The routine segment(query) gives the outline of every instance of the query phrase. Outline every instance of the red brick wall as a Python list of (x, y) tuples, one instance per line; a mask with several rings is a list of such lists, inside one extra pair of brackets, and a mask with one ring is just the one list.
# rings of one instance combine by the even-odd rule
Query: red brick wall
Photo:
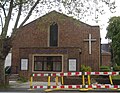
[(102, 53), (102, 66), (111, 66), (111, 54), (106, 53)]
[[(63, 48), (68, 48), (68, 47), (72, 48), (77, 47), (76, 53), (74, 50), (74, 52), (68, 53), (68, 54), (64, 55), (66, 60), (65, 60), (64, 64), (65, 63), (64, 67), (66, 68), (67, 66), (67, 58), (77, 58), (79, 62), (78, 61), (79, 65), (82, 64), (88, 65), (92, 67), (92, 70), (96, 71), (99, 70), (100, 56), (100, 30), (98, 26), (91, 26), (84, 23), (78, 21), (72, 18), (65, 16), (65, 15), (54, 12), (52, 12), (48, 14), (47, 15), (40, 18), (18, 29), (13, 41), (12, 54), (12, 66), (19, 66), (20, 69), (20, 59), (21, 52), (20, 48), (49, 48), (47, 49), (51, 48), (48, 46), (49, 32), (49, 28), (51, 23), (56, 22), (58, 25), (59, 36), (58, 45), (58, 49)], [(88, 39), (88, 34), (92, 34), (92, 38), (96, 39), (96, 42), (92, 42), (92, 53), (90, 56), (88, 53), (88, 42), (84, 42), (84, 39)], [(34, 53), (29, 53), (29, 49), (24, 55), (21, 56), (23, 59), (24, 57), (29, 59), (29, 64), (31, 64), (32, 60), (33, 59), (29, 56), (33, 54)], [(81, 51), (80, 58), (79, 56), (79, 48)], [(27, 72), (31, 73), (31, 71), (29, 71)], [(24, 71), (20, 72), (21, 73)], [(24, 72), (26, 73), (25, 70)], [(69, 53), (69, 56), (68, 55)], [(30, 65), (29, 66), (30, 68)], [(79, 69), (79, 66), (78, 67)]]

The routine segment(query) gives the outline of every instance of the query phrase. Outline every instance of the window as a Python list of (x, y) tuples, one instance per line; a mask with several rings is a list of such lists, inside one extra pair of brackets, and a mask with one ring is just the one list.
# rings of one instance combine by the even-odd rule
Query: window
[(50, 35), (49, 33), (50, 37), (49, 40), (51, 41), (49, 41), (50, 45), (51, 46), (58, 46), (58, 25), (55, 23), (53, 23), (50, 27)]
[(34, 71), (56, 71), (61, 72), (62, 70), (62, 56), (34, 56)]

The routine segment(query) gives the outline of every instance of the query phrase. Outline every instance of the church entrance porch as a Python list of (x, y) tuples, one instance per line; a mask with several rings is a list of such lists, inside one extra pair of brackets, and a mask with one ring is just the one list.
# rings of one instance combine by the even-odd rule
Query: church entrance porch
[[(68, 72), (72, 71), (72, 72), (74, 71), (75, 72), (80, 70), (80, 63), (81, 65), (80, 61), (81, 57), (80, 59), (81, 52), (80, 54), (80, 48), (78, 47), (68, 47), (66, 48), (62, 47), (58, 47), (56, 48), (20, 48), (19, 50), (20, 58), (20, 62), (21, 66), (20, 64), (20, 67), (18, 63), (19, 68), (22, 70), (18, 70), (20, 71), (18, 72), (20, 76), (23, 76), (29, 78), (32, 73), (53, 73)], [(26, 61), (27, 65), (26, 63), (26, 69), (23, 69), (20, 68), (24, 68), (25, 64)], [(23, 61), (24, 61), (25, 62), (21, 62)], [(24, 63), (23, 65), (22, 63), (23, 63)]]

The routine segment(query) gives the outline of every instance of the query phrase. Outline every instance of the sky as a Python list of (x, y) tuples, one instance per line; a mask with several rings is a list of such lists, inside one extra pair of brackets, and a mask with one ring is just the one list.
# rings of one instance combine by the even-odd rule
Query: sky
[[(84, 19), (79, 20), (90, 25), (94, 25), (92, 26), (99, 25), (100, 27), (101, 41), (102, 45), (103, 43), (107, 43), (110, 41), (106, 39), (105, 38), (107, 32), (106, 29), (108, 25), (109, 18), (113, 16), (120, 16), (120, 7), (119, 3), (120, 5), (120, 0), (116, 0), (114, 1), (117, 3), (115, 3), (117, 7), (116, 7), (115, 11), (117, 12), (111, 13), (108, 8), (108, 7), (104, 5), (104, 9), (105, 13), (102, 15), (98, 14), (98, 17), (97, 22), (98, 20), (97, 24), (95, 19), (94, 21), (95, 17), (95, 14), (91, 15), (92, 16), (87, 16), (87, 18), (84, 17)], [(62, 4), (58, 6), (60, 6), (59, 8), (57, 5), (59, 3), (56, 3), (51, 6), (52, 8), (53, 9), (49, 9), (47, 6), (41, 7), (40, 4), (38, 8), (40, 9), (39, 12), (38, 16), (34, 15), (36, 14), (34, 12), (33, 14), (27, 22), (28, 23), (38, 18), (43, 15), (44, 15), (49, 12), (53, 10), (57, 10), (61, 7), (63, 8), (61, 8), (62, 12), (63, 13), (67, 15), (67, 13), (65, 9)], [(9, 31), (8, 35), (10, 34), (13, 26), (13, 20), (12, 20), (9, 27)], [(74, 18), (78, 19), (80, 18), (73, 15), (69, 15), (67, 16), (72, 16)], [(97, 7), (94, 5), (94, 3), (92, 7)], [(99, 3), (99, 5), (103, 4), (104, 3)], [(85, 3), (86, 6), (89, 4)], [(24, 17), (21, 17), (21, 21), (23, 18)], [(115, 0), (113, 0), (110, 0), (111, 2)], [(97, 12), (95, 12), (96, 14), (97, 16)], [(80, 0), (83, 1), (85, 0)], [(97, 0), (92, 0), (95, 1)], [(54, 0), (50, 0), (52, 1)]]
[(103, 15), (99, 16), (99, 20), (100, 20), (99, 24), (103, 26), (100, 27), (103, 29), (100, 30), (101, 34), (102, 41), (100, 42), (103, 43), (107, 43), (110, 41), (107, 39), (105, 39), (107, 31), (106, 28), (107, 28), (109, 19), (114, 16), (120, 16), (120, 0), (115, 0), (116, 2), (116, 6), (117, 6), (115, 10), (117, 12), (113, 13), (112, 13), (108, 11), (107, 12), (107, 7), (106, 9), (106, 13)]

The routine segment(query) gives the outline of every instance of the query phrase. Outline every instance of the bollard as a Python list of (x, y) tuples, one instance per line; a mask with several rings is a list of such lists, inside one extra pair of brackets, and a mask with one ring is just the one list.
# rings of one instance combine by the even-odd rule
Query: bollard
[(88, 85), (90, 85), (91, 84), (90, 79), (90, 75), (88, 75)]
[(113, 83), (111, 75), (109, 75), (109, 77), (111, 85), (113, 85)]
[(49, 73), (48, 80), (48, 88), (44, 91), (46, 92), (50, 92), (53, 91), (49, 88), (51, 87), (50, 80), (51, 78)]
[(58, 76), (56, 76), (56, 86), (58, 86)]
[(83, 88), (85, 85), (85, 78), (83, 74), (82, 76), (82, 82)]
[(83, 71), (82, 78), (82, 89), (78, 89), (81, 91), (87, 91), (89, 90), (85, 88), (85, 73)]
[(50, 83), (50, 78), (52, 77), (48, 76), (48, 89), (49, 89), (51, 84)]
[(30, 89), (32, 89), (32, 87), (33, 77), (31, 75), (30, 80)]
[[(113, 83), (111, 75), (109, 75), (109, 77), (111, 85), (113, 85)], [(115, 89), (117, 88), (110, 88), (114, 90)]]
[(61, 78), (61, 84), (64, 85), (63, 75)]
[[(88, 75), (88, 86), (92, 84), (91, 83), (90, 75)], [(93, 88), (88, 88), (90, 90)]]

